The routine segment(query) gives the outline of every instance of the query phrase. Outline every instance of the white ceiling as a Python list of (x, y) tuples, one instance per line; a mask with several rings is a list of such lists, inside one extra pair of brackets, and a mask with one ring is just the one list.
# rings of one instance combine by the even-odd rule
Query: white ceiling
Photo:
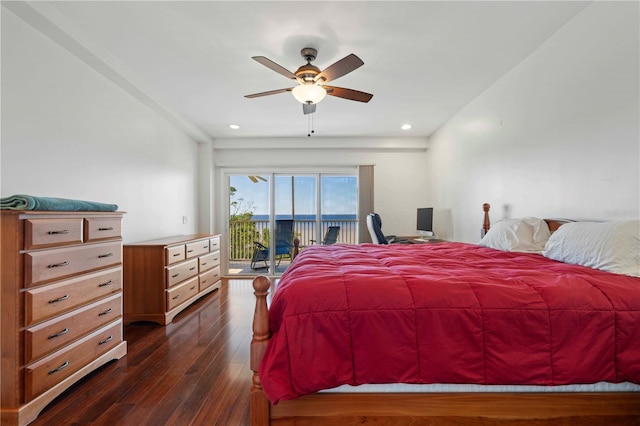
[[(299, 51), (306, 46), (318, 49), (316, 64), (321, 70), (352, 52), (364, 61), (364, 66), (330, 84), (372, 93), (374, 98), (367, 104), (327, 96), (319, 105), (313, 117), (316, 137), (428, 137), (457, 112), (522, 61), (586, 6), (589, 2), (461, 1), (353, 1), (294, 2), (200, 1), (187, 2), (149, 1), (73, 1), (69, 2), (34, 2), (7, 7), (138, 98), (167, 115), (198, 139), (273, 137), (299, 137), (308, 134), (308, 116), (302, 115), (302, 106), (288, 93), (247, 100), (243, 95), (293, 86), (291, 81), (251, 59), (261, 54), (293, 72), (304, 63)], [(411, 123), (414, 127), (408, 131), (399, 130), (402, 123)], [(240, 130), (230, 130), (228, 124), (240, 124)]]

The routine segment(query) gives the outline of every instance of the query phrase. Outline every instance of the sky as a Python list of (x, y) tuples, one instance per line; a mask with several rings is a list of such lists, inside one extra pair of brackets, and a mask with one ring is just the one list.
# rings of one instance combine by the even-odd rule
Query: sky
[[(350, 214), (355, 215), (357, 211), (357, 176), (322, 175), (321, 179), (322, 185), (321, 190), (322, 196), (322, 214)], [(235, 187), (237, 191), (232, 201), (239, 201), (241, 205), (241, 212), (251, 208), (256, 215), (264, 215), (269, 214), (269, 183), (270, 175), (263, 175), (267, 182), (259, 180), (256, 184), (245, 175), (230, 176), (230, 186)], [(295, 214), (307, 215), (316, 213), (316, 175), (311, 175), (295, 176), (293, 184), (295, 190), (294, 194), (295, 204)], [(291, 189), (292, 183), (291, 175), (275, 175), (275, 213), (279, 215), (290, 215), (292, 211), (292, 193)]]

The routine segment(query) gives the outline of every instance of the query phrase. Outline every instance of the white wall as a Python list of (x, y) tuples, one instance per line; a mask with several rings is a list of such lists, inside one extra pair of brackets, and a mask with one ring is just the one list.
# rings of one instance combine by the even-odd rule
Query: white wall
[[(2, 109), (0, 195), (26, 194), (89, 200), (117, 204), (119, 209), (127, 212), (124, 219), (124, 241), (129, 242), (195, 232), (198, 222), (198, 145), (174, 125), (95, 71), (83, 62), (3, 8), (2, 16)], [(183, 224), (182, 216), (187, 216), (187, 225)]]
[(222, 222), (229, 202), (225, 199), (226, 184), (222, 174), (225, 168), (257, 172), (264, 171), (285, 171), (292, 172), (321, 171), (343, 166), (374, 165), (374, 208), (382, 216), (384, 233), (399, 235), (416, 235), (416, 208), (426, 206), (428, 198), (425, 164), (428, 142), (424, 139), (342, 139), (303, 138), (299, 139), (272, 140), (268, 139), (257, 140), (221, 139), (213, 142), (216, 186), (216, 229), (221, 230), (225, 228)]
[(578, 15), (525, 60), (462, 110), (432, 137), (427, 163), (428, 177), (431, 187), (430, 200), (435, 206), (452, 211), (454, 240), (478, 242), (482, 219), (481, 203), (488, 202), (492, 205), (492, 218), (532, 216), (608, 220), (640, 217), (639, 50), (639, 4), (635, 2), (595, 2)]

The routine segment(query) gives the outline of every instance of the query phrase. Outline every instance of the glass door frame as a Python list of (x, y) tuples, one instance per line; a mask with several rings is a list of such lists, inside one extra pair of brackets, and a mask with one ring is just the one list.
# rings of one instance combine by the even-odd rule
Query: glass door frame
[[(236, 277), (229, 274), (229, 267), (228, 246), (230, 242), (230, 213), (229, 209), (230, 195), (230, 176), (258, 176), (268, 177), (269, 183), (269, 229), (270, 235), (274, 235), (275, 225), (275, 176), (314, 176), (316, 187), (316, 201), (315, 241), (322, 241), (322, 205), (321, 183), (322, 176), (353, 176), (358, 178), (358, 166), (345, 166), (341, 167), (329, 166), (326, 167), (310, 167), (303, 170), (297, 168), (277, 167), (266, 169), (262, 167), (222, 167), (220, 175), (224, 183), (221, 193), (222, 197), (223, 227), (223, 237), (227, 255), (223, 255), (223, 275), (229, 277)], [(253, 277), (263, 275), (270, 277), (278, 277), (282, 275), (275, 272), (275, 238), (270, 238), (269, 245), (269, 269), (263, 273), (258, 273), (247, 275), (241, 275), (237, 277)], [(358, 212), (356, 207), (356, 218)]]
[[(269, 221), (268, 225), (269, 235), (273, 237), (275, 228), (273, 199), (274, 185), (273, 172), (260, 172), (253, 169), (250, 172), (231, 169), (223, 172), (224, 188), (224, 232), (223, 236), (224, 240), (224, 247), (227, 247), (227, 253), (229, 253), (231, 238), (230, 222), (231, 178), (235, 176), (243, 177), (254, 176), (261, 176), (267, 178), (269, 184), (268, 188), (268, 213)], [(254, 273), (240, 276), (247, 276), (252, 277), (261, 275), (265, 275), (270, 277), (275, 276), (275, 267), (274, 261), (275, 243), (274, 238), (269, 237), (269, 250), (268, 269)], [(227, 262), (223, 269), (224, 276), (234, 276), (229, 273), (229, 265), (231, 261), (228, 255), (221, 258)]]

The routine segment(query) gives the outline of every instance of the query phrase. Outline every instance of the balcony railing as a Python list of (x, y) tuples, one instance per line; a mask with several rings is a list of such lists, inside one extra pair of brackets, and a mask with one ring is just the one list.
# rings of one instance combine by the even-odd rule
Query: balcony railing
[[(238, 221), (234, 220), (229, 223), (230, 236), (229, 247), (229, 260), (251, 260), (254, 249), (254, 240), (268, 246), (269, 242), (269, 220), (258, 220)], [(340, 226), (340, 232), (336, 243), (357, 244), (357, 240), (358, 220), (322, 220), (320, 223), (321, 230), (319, 238), (316, 232), (317, 222), (314, 220), (294, 220), (294, 237), (299, 239), (301, 247), (320, 243), (326, 232), (328, 226)], [(315, 243), (311, 240), (317, 240)]]

